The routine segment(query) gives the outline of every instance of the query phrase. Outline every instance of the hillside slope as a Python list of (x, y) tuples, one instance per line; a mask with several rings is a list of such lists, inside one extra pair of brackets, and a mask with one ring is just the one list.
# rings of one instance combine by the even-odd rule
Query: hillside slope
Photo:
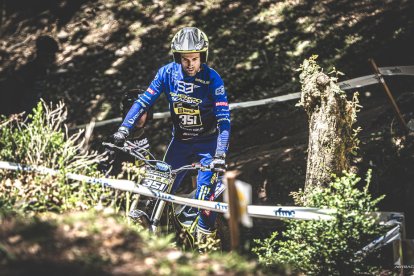
[[(119, 116), (119, 104), (122, 91), (137, 87), (145, 89), (153, 77), (158, 67), (170, 61), (169, 44), (171, 37), (179, 28), (189, 25), (198, 26), (209, 35), (211, 47), (209, 64), (220, 72), (226, 84), (231, 102), (254, 100), (299, 91), (300, 87), (295, 70), (303, 59), (318, 53), (320, 63), (328, 71), (334, 66), (347, 75), (343, 79), (372, 73), (366, 58), (373, 57), (380, 66), (413, 65), (414, 33), (414, 2), (407, 0), (343, 1), (331, 0), (309, 1), (291, 0), (277, 1), (163, 1), (99, 0), (43, 1), (16, 0), (2, 2), (0, 21), (0, 89), (3, 97), (0, 103), (0, 113), (7, 114), (31, 109), (40, 97), (53, 101), (63, 99), (68, 107), (70, 124), (75, 125)], [(289, 192), (303, 186), (305, 172), (307, 139), (307, 125), (305, 113), (293, 105), (295, 101), (235, 111), (232, 115), (233, 127), (229, 160), (232, 168), (242, 170), (240, 177), (254, 186), (254, 202), (260, 204), (291, 204)], [(360, 89), (363, 108), (358, 121), (362, 127), (360, 152), (354, 161), (363, 176), (368, 168), (373, 168), (372, 193), (387, 195), (382, 204), (384, 210), (406, 212), (406, 217), (412, 217), (414, 206), (410, 199), (414, 194), (412, 182), (414, 169), (412, 140), (410, 136), (403, 134), (382, 90), (376, 86)], [(406, 77), (387, 78), (407, 121), (413, 118), (413, 79)], [(162, 120), (150, 124), (149, 133), (156, 152), (161, 157), (169, 138), (169, 122)], [(115, 129), (115, 125), (95, 130), (94, 137), (96, 144)], [(414, 237), (414, 221), (407, 220), (407, 233)], [(155, 111), (166, 111), (165, 99), (160, 99)]]

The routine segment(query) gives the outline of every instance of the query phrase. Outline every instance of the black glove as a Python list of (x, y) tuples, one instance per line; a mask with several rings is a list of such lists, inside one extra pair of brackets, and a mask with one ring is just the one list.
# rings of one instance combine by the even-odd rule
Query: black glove
[(226, 167), (225, 159), (225, 155), (215, 155), (212, 161), (209, 166), (211, 170), (212, 169), (218, 169), (216, 168), (222, 169), (226, 169), (227, 165)]
[(123, 146), (125, 141), (129, 134), (129, 130), (125, 127), (123, 127), (121, 126), (118, 130), (118, 131), (114, 133), (111, 137), (112, 142), (116, 145), (119, 146)]

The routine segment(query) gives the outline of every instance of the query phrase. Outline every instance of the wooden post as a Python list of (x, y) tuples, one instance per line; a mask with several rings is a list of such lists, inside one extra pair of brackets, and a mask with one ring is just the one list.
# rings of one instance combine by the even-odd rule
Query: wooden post
[(239, 223), (240, 219), (239, 204), (239, 200), (236, 189), (235, 182), (236, 173), (232, 172), (226, 173), (227, 182), (227, 186), (229, 206), (229, 213), (230, 217), (229, 220), (229, 224), (231, 240), (231, 250), (238, 251), (239, 247), (240, 234)]
[(373, 59), (369, 59), (370, 62), (373, 68), (376, 75), (383, 86), (384, 89), (392, 106), (393, 106), (395, 113), (396, 111), (397, 116), (399, 119), (404, 128), (407, 133), (410, 131), (398, 107), (397, 103), (396, 103), (392, 94), (389, 88), (381, 74), (374, 60)]

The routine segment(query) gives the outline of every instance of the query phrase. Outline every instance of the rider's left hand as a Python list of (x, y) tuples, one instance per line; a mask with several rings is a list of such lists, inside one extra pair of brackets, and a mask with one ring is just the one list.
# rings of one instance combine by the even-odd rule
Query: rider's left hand
[(125, 127), (121, 126), (118, 130), (118, 131), (114, 133), (111, 137), (112, 142), (116, 145), (118, 146), (122, 146), (126, 140), (129, 134), (129, 130)]

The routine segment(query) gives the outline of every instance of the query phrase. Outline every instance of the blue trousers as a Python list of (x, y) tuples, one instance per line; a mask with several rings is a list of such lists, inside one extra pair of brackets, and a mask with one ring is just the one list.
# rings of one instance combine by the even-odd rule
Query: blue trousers
[[(185, 165), (189, 165), (193, 163), (198, 162), (206, 166), (210, 164), (216, 151), (217, 141), (217, 137), (213, 137), (210, 139), (194, 142), (183, 141), (173, 138), (170, 143), (165, 155), (164, 160), (166, 162), (174, 169), (178, 168)], [(206, 171), (198, 171), (197, 180), (197, 188), (195, 196), (196, 199), (205, 200), (214, 200), (214, 192), (218, 181), (222, 181), (220, 176), (219, 178), (217, 173)], [(202, 229), (213, 231), (217, 213), (206, 210), (201, 210), (198, 224)], [(172, 189), (172, 193), (174, 194), (180, 185), (187, 172), (188, 171), (183, 171), (176, 176)]]

